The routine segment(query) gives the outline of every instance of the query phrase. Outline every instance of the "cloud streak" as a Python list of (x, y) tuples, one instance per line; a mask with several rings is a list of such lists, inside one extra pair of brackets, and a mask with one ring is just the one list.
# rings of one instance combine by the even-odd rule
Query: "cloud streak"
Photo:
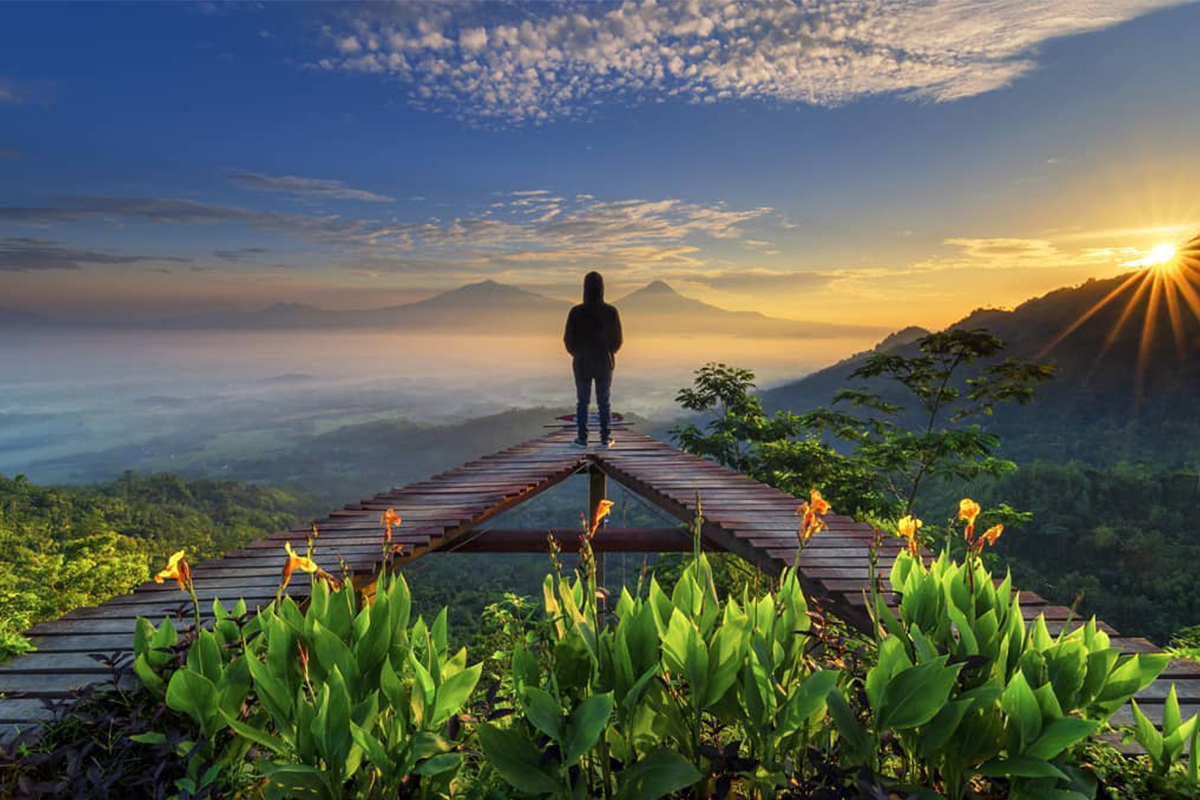
[(919, 101), (947, 102), (999, 89), (1036, 68), (1039, 47), (1053, 39), (1100, 30), (1182, 0), (1067, 0), (1017, 3), (997, 0), (831, 0), (823, 2), (692, 2), (517, 5), (498, 15), (486, 6), (421, 4), (383, 11), (369, 6), (349, 23), (324, 29), (328, 54), (313, 65), (324, 70), (389, 75), (404, 84), (413, 106), (441, 111), (484, 126), (510, 126), (581, 116), (605, 103), (624, 101), (635, 103), (675, 97), (695, 104), (747, 99), (830, 107), (881, 94)]
[(125, 265), (148, 262), (190, 263), (190, 259), (172, 257), (146, 256), (119, 254), (69, 246), (43, 239), (23, 237), (0, 238), (0, 272), (27, 272), (51, 270), (77, 270), (84, 266), (99, 265)]
[(286, 175), (270, 175), (233, 169), (230, 173), (231, 180), (243, 187), (253, 190), (280, 193), (300, 197), (324, 199), (354, 200), (368, 202), (394, 202), (394, 198), (381, 194), (346, 186), (342, 181)]

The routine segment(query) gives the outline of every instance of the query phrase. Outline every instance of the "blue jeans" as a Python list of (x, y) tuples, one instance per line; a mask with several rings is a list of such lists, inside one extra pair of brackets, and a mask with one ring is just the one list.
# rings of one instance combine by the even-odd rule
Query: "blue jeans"
[(587, 441), (588, 435), (588, 413), (593, 381), (595, 385), (596, 399), (600, 421), (600, 436), (602, 443), (608, 439), (610, 432), (611, 417), (610, 394), (612, 378), (612, 373), (597, 376), (583, 375), (579, 369), (574, 370), (577, 393), (576, 419), (579, 440)]

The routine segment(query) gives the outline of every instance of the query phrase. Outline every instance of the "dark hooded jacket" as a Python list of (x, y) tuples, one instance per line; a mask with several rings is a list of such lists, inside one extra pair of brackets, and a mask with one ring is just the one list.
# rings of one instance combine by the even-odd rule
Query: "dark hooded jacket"
[(583, 377), (593, 378), (611, 375), (615, 365), (614, 355), (620, 348), (623, 342), (620, 318), (616, 308), (604, 302), (604, 291), (602, 275), (592, 271), (585, 277), (582, 303), (573, 307), (569, 313), (564, 334), (564, 343), (567, 350), (573, 357), (576, 372)]

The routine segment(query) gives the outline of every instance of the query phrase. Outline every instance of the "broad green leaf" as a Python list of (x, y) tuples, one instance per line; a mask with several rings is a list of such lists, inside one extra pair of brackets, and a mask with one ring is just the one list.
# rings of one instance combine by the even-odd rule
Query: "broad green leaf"
[(264, 730), (242, 722), (225, 711), (220, 711), (226, 725), (235, 733), (245, 739), (276, 754), (281, 755), (288, 753), (291, 749), (284, 740)]
[(1094, 733), (1099, 726), (1097, 722), (1085, 720), (1074, 717), (1063, 717), (1046, 723), (1036, 741), (1024, 750), (1024, 755), (1049, 761), (1055, 758), (1066, 749), (1074, 745)]
[(611, 692), (587, 698), (574, 709), (570, 716), (568, 723), (564, 745), (563, 762), (569, 764), (573, 763), (597, 745), (607, 725), (613, 709), (613, 697)]
[(304, 798), (308, 800), (334, 800), (334, 794), (327, 773), (322, 769), (301, 764), (274, 764), (261, 760), (259, 767), (267, 777), (271, 784), (283, 791), (285, 796)]
[(1135, 699), (1131, 704), (1134, 716), (1136, 736), (1137, 741), (1147, 752), (1156, 766), (1161, 763), (1163, 752), (1163, 738), (1155, 726), (1144, 714)]
[(946, 703), (962, 665), (947, 666), (944, 657), (937, 661), (925, 663), (902, 671), (890, 680), (883, 692), (876, 724), (880, 730), (888, 729), (903, 730), (921, 726), (933, 719)]
[(461, 753), (445, 753), (425, 760), (418, 764), (413, 771), (417, 775), (431, 776), (438, 775), (456, 769), (460, 766), (462, 758)]
[(478, 727), (476, 734), (488, 763), (508, 783), (521, 792), (538, 795), (557, 793), (560, 789), (559, 782), (541, 767), (542, 755), (527, 737), (512, 729), (500, 729), (488, 723)]
[(701, 775), (689, 761), (679, 754), (665, 751), (657, 751), (649, 754), (634, 764), (622, 770), (618, 776), (618, 789), (617, 800), (656, 800), (687, 788), (700, 780)]
[(824, 704), (829, 694), (833, 689), (841, 673), (835, 670), (823, 670), (813, 674), (806, 679), (798, 690), (793, 691), (784, 704), (774, 735), (779, 738), (787, 737), (799, 730), (801, 725), (807, 720)]
[(521, 696), (526, 717), (533, 726), (556, 742), (563, 743), (565, 739), (564, 716), (557, 700), (545, 690), (532, 686), (528, 686)]
[(1016, 672), (1001, 698), (1001, 706), (1008, 718), (1008, 727), (1015, 732), (1018, 739), (1017, 752), (1022, 752), (1037, 739), (1042, 729), (1042, 714), (1040, 705), (1023, 672)]
[(1044, 778), (1054, 778), (1063, 779), (1067, 776), (1052, 763), (1032, 757), (1019, 755), (1004, 759), (1000, 759), (988, 762), (980, 766), (978, 770), (980, 774), (989, 777)]
[(431, 721), (431, 726), (439, 726), (460, 710), (474, 689), (481, 675), (482, 663), (457, 673), (448, 678), (437, 688), (435, 705)]
[(839, 690), (835, 689), (828, 694), (826, 700), (829, 714), (843, 743), (843, 748), (851, 766), (865, 765), (871, 756), (872, 744), (870, 735), (859, 721), (854, 711)]

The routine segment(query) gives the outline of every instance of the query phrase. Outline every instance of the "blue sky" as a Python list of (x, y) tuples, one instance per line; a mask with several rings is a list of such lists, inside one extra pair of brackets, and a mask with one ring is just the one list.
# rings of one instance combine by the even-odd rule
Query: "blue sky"
[(619, 292), (660, 277), (710, 302), (798, 318), (943, 325), (982, 305), (1011, 305), (1053, 287), (1122, 271), (1160, 241), (1177, 241), (1200, 226), (1200, 58), (1195, 47), (1200, 5), (1163, 2), (976, 3), (855, 0), (795, 7), (785, 3), (351, 5), (299, 4), (2, 4), (0, 24), (0, 305), (91, 316), (162, 315), (212, 306), (256, 307), (279, 299), (342, 307), (382, 306), (487, 277), (570, 297), (583, 270), (600, 267)]

